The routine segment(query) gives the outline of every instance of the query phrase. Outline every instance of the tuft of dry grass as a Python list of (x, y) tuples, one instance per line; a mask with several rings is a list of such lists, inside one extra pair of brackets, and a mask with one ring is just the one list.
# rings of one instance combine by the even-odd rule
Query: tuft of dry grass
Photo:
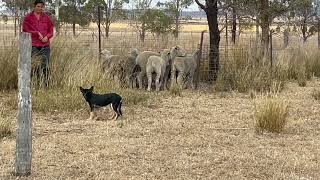
[(262, 57), (257, 54), (253, 55), (246, 49), (242, 47), (233, 49), (230, 53), (232, 54), (230, 58), (224, 62), (219, 73), (218, 78), (214, 85), (214, 89), (218, 91), (229, 91), (248, 92), (251, 90), (261, 92), (268, 92), (272, 90), (274, 84), (279, 84), (278, 89), (281, 91), (285, 84), (286, 80), (286, 74), (280, 66), (276, 66), (272, 68), (268, 64), (264, 62)]
[(318, 49), (314, 50), (310, 48), (307, 54), (307, 59), (305, 64), (306, 68), (306, 74), (309, 80), (312, 76), (320, 77), (320, 60), (319, 62), (320, 56), (320, 51), (319, 53)]
[(282, 132), (287, 122), (288, 113), (288, 103), (285, 101), (281, 99), (274, 96), (269, 97), (267, 96), (262, 98), (259, 102), (257, 101), (255, 105), (255, 128), (256, 132), (261, 133), (265, 131), (278, 133)]
[(0, 139), (11, 135), (13, 134), (13, 126), (11, 122), (12, 121), (7, 120), (9, 119), (5, 119), (1, 117), (0, 118)]
[(180, 86), (176, 84), (175, 84), (169, 87), (171, 88), (169, 88), (170, 94), (171, 94), (175, 96), (180, 96), (181, 98), (182, 94), (182, 90)]
[(320, 100), (320, 91), (315, 89), (312, 91), (312, 97), (316, 100)]
[(285, 51), (285, 55), (280, 56), (280, 59), (277, 59), (283, 63), (282, 66), (284, 66), (287, 72), (287, 76), (289, 80), (290, 79), (297, 80), (299, 86), (304, 87), (306, 86), (307, 82), (307, 80), (310, 80), (313, 76), (320, 77), (320, 61), (319, 63), (320, 53), (316, 50), (305, 47), (293, 47)]
[(2, 49), (0, 49), (0, 90), (10, 90), (15, 89), (17, 88), (18, 80), (17, 71), (18, 55), (18, 51), (17, 47), (13, 46), (6, 50)]

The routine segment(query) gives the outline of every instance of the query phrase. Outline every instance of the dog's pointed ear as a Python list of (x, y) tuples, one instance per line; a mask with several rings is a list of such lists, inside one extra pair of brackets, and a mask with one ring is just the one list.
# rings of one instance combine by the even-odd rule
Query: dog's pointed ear
[(80, 92), (81, 91), (85, 90), (80, 86), (79, 90), (80, 88)]
[(94, 87), (95, 86), (91, 86), (90, 89), (90, 91), (93, 91)]

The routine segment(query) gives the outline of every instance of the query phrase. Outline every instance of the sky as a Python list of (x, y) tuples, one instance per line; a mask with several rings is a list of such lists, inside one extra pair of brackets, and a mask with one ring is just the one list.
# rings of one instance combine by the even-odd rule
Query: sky
[[(190, 11), (198, 11), (199, 9), (197, 4), (195, 3), (192, 4), (192, 5), (187, 8), (189, 9), (185, 9), (183, 10)], [(3, 3), (4, 5), (3, 0), (0, 0), (0, 10), (4, 10), (4, 8), (2, 7)], [(156, 6), (154, 5), (159, 1), (161, 0), (154, 0), (153, 1), (152, 6)], [(128, 8), (132, 7), (132, 4), (130, 3), (127, 5), (126, 5)], [(166, 2), (162, 0), (160, 1), (162, 2)]]

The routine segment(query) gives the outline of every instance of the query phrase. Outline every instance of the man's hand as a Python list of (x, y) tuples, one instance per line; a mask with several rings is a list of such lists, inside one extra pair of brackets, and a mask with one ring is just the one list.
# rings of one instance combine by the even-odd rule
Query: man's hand
[(48, 42), (48, 37), (46, 36), (42, 38), (41, 41), (45, 43)]
[(43, 35), (39, 32), (38, 33), (39, 39), (42, 40), (43, 39)]

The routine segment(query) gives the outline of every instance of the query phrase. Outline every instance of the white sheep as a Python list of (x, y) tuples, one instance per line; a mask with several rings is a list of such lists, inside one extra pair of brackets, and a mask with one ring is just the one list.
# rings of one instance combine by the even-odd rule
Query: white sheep
[(197, 63), (200, 52), (200, 51), (198, 48), (190, 57), (190, 55), (183, 57), (176, 57), (172, 60), (171, 73), (171, 85), (176, 84), (180, 85), (181, 88), (183, 88), (184, 79), (185, 80), (189, 80), (189, 84), (187, 81), (186, 83), (188, 84), (186, 85), (191, 84), (191, 86), (194, 90), (194, 75), (197, 69)]
[(139, 84), (139, 89), (141, 89), (143, 88), (142, 81), (143, 83), (143, 78), (146, 74), (146, 65), (149, 57), (152, 56), (160, 56), (160, 53), (156, 52), (148, 51), (144, 51), (140, 53), (137, 57), (135, 63), (136, 61), (136, 66), (138, 66), (140, 71), (137, 76), (138, 86)]
[[(136, 66), (139, 66), (141, 71), (138, 73), (137, 78), (139, 84), (139, 88), (142, 89), (143, 87), (143, 79), (146, 74), (146, 65), (149, 57), (152, 56), (160, 56), (160, 53), (156, 52), (148, 51), (144, 51), (139, 54), (136, 59)], [(186, 52), (182, 47), (177, 45), (177, 46), (172, 47), (170, 53), (173, 56), (185, 56)]]
[(166, 69), (166, 68), (169, 64), (170, 56), (170, 50), (165, 50), (161, 53), (161, 57), (157, 56), (150, 56), (148, 59), (146, 66), (146, 72), (148, 79), (148, 86), (147, 90), (150, 91), (151, 91), (152, 78), (152, 73), (156, 72), (156, 77), (155, 81), (156, 85), (156, 91), (159, 91), (161, 86), (164, 82), (164, 77)]

